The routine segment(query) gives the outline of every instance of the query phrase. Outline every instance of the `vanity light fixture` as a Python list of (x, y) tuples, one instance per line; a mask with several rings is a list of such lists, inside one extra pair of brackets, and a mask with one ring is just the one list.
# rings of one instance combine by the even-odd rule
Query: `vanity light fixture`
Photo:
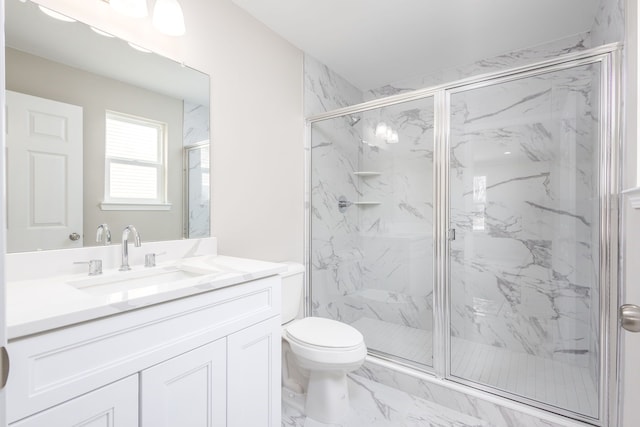
[(56, 12), (41, 5), (38, 5), (39, 9), (45, 14), (52, 18), (65, 22), (76, 22), (76, 20), (60, 13)]
[(389, 136), (388, 134), (387, 141), (387, 143), (390, 144), (395, 144), (399, 142), (399, 136), (397, 131), (393, 130), (392, 131)]
[[(152, 23), (157, 30), (164, 34), (172, 36), (181, 36), (186, 32), (182, 8), (177, 0), (156, 0), (153, 10)], [(102, 0), (108, 3), (116, 11), (126, 16), (138, 18), (148, 17), (147, 0)]]
[(375, 132), (375, 136), (380, 139), (383, 140), (389, 144), (395, 144), (399, 142), (399, 137), (398, 132), (384, 122), (379, 122), (376, 127)]
[(379, 138), (384, 138), (386, 137), (388, 128), (385, 122), (379, 122), (376, 127), (375, 132), (375, 136)]
[(108, 2), (113, 9), (122, 14), (126, 16), (137, 18), (143, 18), (148, 16), (147, 1), (145, 0), (109, 0)]

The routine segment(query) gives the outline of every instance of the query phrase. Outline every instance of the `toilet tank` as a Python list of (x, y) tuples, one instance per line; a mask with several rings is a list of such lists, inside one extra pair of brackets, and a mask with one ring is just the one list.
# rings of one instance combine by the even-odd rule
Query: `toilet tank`
[(289, 267), (287, 271), (280, 273), (282, 281), (282, 325), (290, 321), (295, 319), (301, 311), (303, 300), (304, 278), (305, 269), (303, 264), (291, 262), (283, 262)]

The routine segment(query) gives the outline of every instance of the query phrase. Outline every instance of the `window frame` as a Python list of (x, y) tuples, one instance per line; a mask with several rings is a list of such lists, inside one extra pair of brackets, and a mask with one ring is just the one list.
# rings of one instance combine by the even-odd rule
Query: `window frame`
[[(104, 197), (101, 206), (101, 210), (168, 210), (172, 207), (167, 198), (168, 142), (168, 135), (167, 124), (160, 121), (106, 109), (105, 116), (105, 130), (104, 153), (105, 164), (104, 177)], [(107, 120), (114, 120), (156, 129), (158, 136), (156, 143), (158, 161), (147, 161), (124, 157), (112, 156), (107, 155), (108, 139)], [(156, 198), (137, 198), (111, 197), (111, 164), (129, 165), (154, 168), (156, 172)]]

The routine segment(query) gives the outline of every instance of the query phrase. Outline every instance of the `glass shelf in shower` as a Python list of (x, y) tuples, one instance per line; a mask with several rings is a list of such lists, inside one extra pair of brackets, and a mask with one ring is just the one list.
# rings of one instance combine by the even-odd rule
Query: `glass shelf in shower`
[(354, 171), (353, 174), (357, 176), (364, 177), (369, 177), (378, 176), (382, 173), (381, 172), (373, 171)]
[(381, 203), (382, 202), (374, 201), (358, 201), (360, 202), (356, 202), (352, 203), (355, 205), (366, 206), (380, 205)]

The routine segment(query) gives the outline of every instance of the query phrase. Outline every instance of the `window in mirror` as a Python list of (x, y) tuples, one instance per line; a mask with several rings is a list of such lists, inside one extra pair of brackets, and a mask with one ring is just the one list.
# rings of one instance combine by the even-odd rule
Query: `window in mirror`
[(139, 209), (144, 209), (145, 204), (157, 205), (166, 203), (165, 168), (166, 170), (165, 157), (166, 124), (152, 120), (127, 115), (115, 112), (107, 112), (106, 119), (105, 158), (106, 162), (105, 173), (105, 203), (111, 203), (141, 205)]

